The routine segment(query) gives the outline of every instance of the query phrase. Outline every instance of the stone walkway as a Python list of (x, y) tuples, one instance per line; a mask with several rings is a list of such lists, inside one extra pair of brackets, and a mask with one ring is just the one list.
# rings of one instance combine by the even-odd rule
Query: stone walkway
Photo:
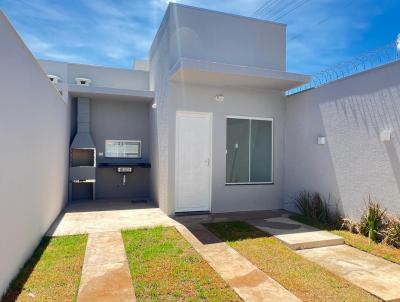
[(113, 232), (93, 233), (89, 234), (85, 255), (80, 286), (77, 299), (78, 302), (100, 302), (104, 301), (111, 302), (115, 301), (124, 302), (131, 302), (136, 300), (127, 259), (121, 234), (118, 230), (117, 232)]
[(276, 237), (286, 245), (309, 260), (321, 265), (335, 274), (345, 279), (381, 299), (385, 301), (400, 301), (400, 266), (365, 252), (359, 250), (344, 244), (343, 238), (326, 231), (322, 231), (300, 223), (285, 217), (275, 217), (275, 218), (247, 220), (250, 224)]
[(400, 266), (393, 263), (346, 245), (335, 246), (298, 251), (299, 254), (312, 261), (326, 268), (335, 274), (343, 278), (367, 291), (385, 301), (400, 301)]
[(294, 250), (308, 249), (313, 248), (340, 245), (344, 244), (344, 239), (341, 237), (326, 231), (320, 230), (301, 223), (297, 222), (286, 217), (275, 217), (275, 218), (248, 220), (249, 223), (275, 237), (290, 248)]
[(194, 224), (185, 226), (181, 225), (176, 227), (181, 234), (210, 265), (236, 292), (244, 301), (254, 302), (269, 301), (301, 301), (295, 296), (259, 269), (249, 261), (225, 243), (221, 241), (210, 232), (203, 226), (199, 224)]

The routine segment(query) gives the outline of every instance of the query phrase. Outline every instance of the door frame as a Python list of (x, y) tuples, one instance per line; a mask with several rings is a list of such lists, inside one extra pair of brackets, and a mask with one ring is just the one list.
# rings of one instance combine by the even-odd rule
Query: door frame
[(179, 212), (192, 211), (189, 209), (178, 209), (178, 184), (179, 174), (178, 161), (179, 163), (178, 154), (178, 150), (180, 139), (179, 135), (178, 118), (182, 116), (185, 117), (209, 117), (209, 161), (210, 159), (209, 168), (209, 184), (208, 209), (203, 211), (211, 211), (212, 207), (212, 174), (213, 168), (212, 170), (213, 165), (212, 152), (213, 116), (212, 112), (185, 111), (177, 110), (175, 120), (175, 177), (174, 181), (175, 183), (174, 213)]

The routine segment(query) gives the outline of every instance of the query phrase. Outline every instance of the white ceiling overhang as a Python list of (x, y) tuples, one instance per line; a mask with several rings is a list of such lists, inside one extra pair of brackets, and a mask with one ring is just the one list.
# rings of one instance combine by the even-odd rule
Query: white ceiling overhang
[(285, 91), (302, 85), (310, 81), (311, 77), (307, 75), (299, 74), (276, 70), (237, 65), (233, 65), (215, 62), (204, 61), (182, 58), (170, 69), (170, 76), (172, 81), (176, 81), (188, 83), (202, 84), (222, 86), (252, 87), (257, 88), (267, 88)]
[(152, 102), (154, 99), (154, 91), (140, 90), (135, 90), (114, 88), (100, 87), (93, 86), (73, 85), (68, 85), (68, 91), (72, 97), (85, 97), (101, 99), (119, 100), (134, 101), (139, 101)]

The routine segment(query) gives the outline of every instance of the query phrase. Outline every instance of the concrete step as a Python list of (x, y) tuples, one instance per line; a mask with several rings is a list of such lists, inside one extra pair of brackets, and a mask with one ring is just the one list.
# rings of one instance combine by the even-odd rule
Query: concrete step
[(247, 221), (247, 222), (259, 229), (275, 237), (290, 248), (294, 250), (298, 250), (332, 246), (344, 244), (344, 239), (341, 237), (326, 231), (322, 231), (307, 225), (297, 222), (286, 217), (276, 217), (272, 218), (251, 220)]

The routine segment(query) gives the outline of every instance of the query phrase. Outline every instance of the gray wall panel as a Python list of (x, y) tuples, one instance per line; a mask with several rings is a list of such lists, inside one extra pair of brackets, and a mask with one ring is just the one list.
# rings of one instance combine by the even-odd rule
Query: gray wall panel
[[(120, 101), (97, 99), (91, 99), (91, 135), (96, 146), (97, 156), (97, 163), (120, 163), (136, 161), (136, 159), (123, 159), (105, 158), (105, 140), (142, 140), (142, 159), (137, 160), (149, 162), (149, 131), (150, 126), (149, 115), (150, 105), (145, 103), (133, 101)], [(141, 168), (135, 168), (133, 174), (127, 174), (127, 182), (125, 187), (121, 185), (121, 181), (122, 175), (117, 173), (115, 168), (98, 168), (96, 172), (96, 198), (120, 198), (149, 197), (149, 188), (150, 184), (149, 175), (149, 169)], [(99, 153), (103, 153), (104, 155), (100, 157)]]

